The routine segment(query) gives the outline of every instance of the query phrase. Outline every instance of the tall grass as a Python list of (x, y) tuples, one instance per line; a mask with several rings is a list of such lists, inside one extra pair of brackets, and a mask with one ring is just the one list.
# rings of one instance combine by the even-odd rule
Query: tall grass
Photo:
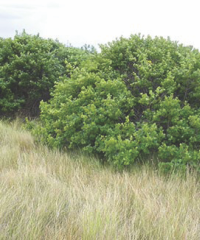
[(32, 136), (27, 132), (20, 129), (17, 123), (10, 125), (0, 122), (0, 239), (87, 239), (148, 239), (157, 240), (178, 239), (200, 240), (200, 184), (194, 175), (190, 174), (184, 179), (174, 175), (164, 178), (147, 166), (142, 167), (136, 171), (117, 173), (106, 167), (101, 166), (97, 160), (80, 154), (72, 155), (50, 150), (44, 146), (35, 146)]

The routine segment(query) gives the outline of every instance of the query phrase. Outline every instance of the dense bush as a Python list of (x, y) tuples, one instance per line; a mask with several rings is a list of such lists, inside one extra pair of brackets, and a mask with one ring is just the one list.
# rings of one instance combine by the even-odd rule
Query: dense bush
[(122, 38), (106, 45), (101, 45), (101, 53), (89, 60), (80, 68), (73, 71), (70, 78), (57, 83), (53, 96), (49, 103), (41, 102), (41, 116), (42, 126), (35, 131), (43, 135), (43, 140), (47, 141), (51, 146), (76, 148), (81, 146), (85, 151), (99, 154), (118, 166), (130, 165), (134, 160), (147, 157), (153, 152), (158, 154), (159, 158), (162, 162), (160, 166), (165, 170), (190, 167), (199, 168), (200, 154), (199, 148), (200, 140), (200, 53), (190, 47), (185, 47), (169, 39), (157, 38), (153, 39), (149, 37), (145, 38), (135, 34), (128, 39)]
[[(49, 94), (50, 90), (54, 85), (54, 82), (59, 80), (59, 76), (68, 75), (70, 69), (79, 65), (82, 60), (86, 58), (87, 53), (83, 50), (65, 46), (58, 42), (50, 39), (44, 39), (37, 35), (35, 36), (29, 35), (24, 32), (22, 34), (18, 34), (12, 39), (0, 39), (0, 114), (10, 113), (14, 113), (19, 110), (27, 112), (25, 113), (33, 115), (37, 113), (39, 108), (39, 104), (41, 100), (48, 100), (50, 96)], [(66, 69), (66, 60), (68, 65), (68, 72)]]

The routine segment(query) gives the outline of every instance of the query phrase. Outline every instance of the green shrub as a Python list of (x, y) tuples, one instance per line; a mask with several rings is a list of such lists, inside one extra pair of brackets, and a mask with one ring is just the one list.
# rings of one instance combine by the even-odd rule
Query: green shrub
[(139, 35), (134, 35), (128, 39), (122, 38), (106, 45), (101, 45), (101, 53), (86, 61), (82, 67), (73, 71), (71, 78), (58, 83), (49, 103), (41, 102), (41, 118), (42, 126), (35, 130), (37, 134), (42, 134), (43, 138), (50, 146), (75, 148), (80, 147), (88, 152), (97, 153), (105, 157), (112, 163), (119, 167), (132, 164), (135, 160), (151, 154), (156, 151), (162, 162), (160, 167), (169, 168), (187, 166), (198, 168), (200, 157), (199, 149), (200, 139), (200, 53), (190, 47), (185, 47), (174, 42), (169, 39), (157, 38), (153, 39), (150, 37), (144, 38)]
[[(0, 114), (11, 113), (17, 112), (18, 110), (25, 111), (25, 114), (32, 115), (36, 114), (39, 108), (39, 104), (42, 99), (45, 101), (50, 98), (50, 91), (53, 87), (55, 81), (59, 81), (59, 77), (65, 75), (70, 76), (69, 72), (71, 68), (78, 66), (81, 62), (86, 59), (86, 52), (82, 50), (71, 47), (66, 47), (58, 42), (50, 39), (44, 39), (38, 36), (40, 35), (35, 36), (29, 35), (24, 32), (21, 34), (16, 34), (13, 40), (11, 39), (0, 39)], [(66, 63), (68, 67), (66, 71)]]

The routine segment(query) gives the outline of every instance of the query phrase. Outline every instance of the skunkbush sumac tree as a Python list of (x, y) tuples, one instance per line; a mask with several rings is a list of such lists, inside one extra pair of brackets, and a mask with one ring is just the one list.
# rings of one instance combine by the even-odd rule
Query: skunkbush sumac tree
[(170, 170), (176, 168), (199, 167), (200, 157), (199, 145), (200, 141), (200, 53), (196, 50), (179, 44), (168, 39), (160, 38), (142, 37), (138, 35), (133, 35), (129, 39), (121, 38), (106, 45), (101, 45), (101, 53), (97, 54), (80, 68), (75, 69), (69, 78), (58, 83), (49, 103), (41, 102), (41, 126), (35, 130), (43, 135), (43, 140), (47, 141), (51, 146), (76, 148), (80, 147), (88, 152), (97, 153), (104, 156), (112, 163), (119, 167), (132, 164), (134, 160), (157, 152), (161, 161), (160, 166), (164, 169)]

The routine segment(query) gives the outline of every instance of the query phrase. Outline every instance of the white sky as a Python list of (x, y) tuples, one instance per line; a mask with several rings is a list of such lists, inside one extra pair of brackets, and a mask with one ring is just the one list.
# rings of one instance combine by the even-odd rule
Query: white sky
[(132, 34), (142, 33), (142, 35), (161, 36), (165, 37), (169, 36), (170, 38), (186, 45), (192, 45), (196, 48), (200, 49), (200, 0), (109, 0), (0, 0), (0, 37), (14, 37), (16, 29), (20, 34), (24, 28), (28, 34), (35, 34), (39, 33), (41, 37), (57, 39), (64, 44), (70, 43), (74, 46), (81, 46), (85, 44), (92, 44), (96, 46), (100, 43), (106, 43), (115, 39), (121, 36), (128, 37)]

